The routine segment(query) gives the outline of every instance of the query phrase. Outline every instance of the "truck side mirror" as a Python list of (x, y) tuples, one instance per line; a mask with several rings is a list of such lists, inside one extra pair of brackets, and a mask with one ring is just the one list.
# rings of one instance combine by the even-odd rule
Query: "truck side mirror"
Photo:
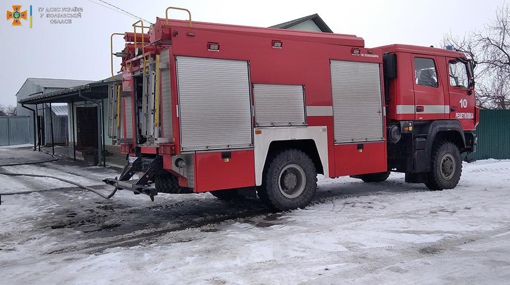
[(392, 53), (388, 53), (383, 55), (383, 67), (384, 77), (387, 79), (393, 79), (397, 78), (397, 58), (396, 54)]
[(474, 67), (476, 66), (476, 62), (472, 59), (471, 59), (467, 61), (468, 75), (469, 77), (468, 82), (468, 86), (470, 90), (469, 95), (473, 94), (472, 93), (472, 89), (473, 91), (475, 86), (474, 75)]

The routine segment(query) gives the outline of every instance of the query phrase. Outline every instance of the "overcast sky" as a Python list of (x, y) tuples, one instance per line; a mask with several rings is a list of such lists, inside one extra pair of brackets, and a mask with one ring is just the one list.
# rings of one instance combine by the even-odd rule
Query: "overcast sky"
[[(291, 1), (262, 0), (252, 1), (230, 0), (146, 1), (104, 0), (153, 23), (157, 16), (164, 17), (165, 8), (169, 5), (187, 8), (192, 12), (193, 20), (200, 21), (266, 27), (315, 13), (319, 14), (335, 33), (354, 34), (363, 38), (367, 47), (372, 47), (395, 43), (438, 46), (446, 32), (461, 36), (471, 30), (480, 30), (494, 18), (496, 9), (504, 4), (504, 0), (429, 0), (425, 1), (397, 0), (333, 1), (312, 0), (304, 1), (295, 0)], [(131, 24), (137, 20), (114, 10), (98, 0), (75, 0), (17, 1), (1, 0), (1, 15), (7, 10), (12, 10), (11, 4), (23, 5), (22, 10), (33, 8), (33, 28), (29, 29), (29, 21), (23, 21), (21, 27), (12, 27), (11, 22), (3, 18), (0, 25), (2, 64), (0, 71), (0, 105), (14, 105), (16, 101), (15, 95), (26, 79), (31, 77), (94, 80), (99, 80), (110, 76), (110, 33), (132, 31)], [(46, 16), (41, 17), (40, 8), (69, 7), (83, 7), (82, 18), (72, 19), (72, 24), (52, 24)], [(170, 12), (170, 18), (186, 19), (187, 15), (183, 12)], [(115, 42), (115, 51), (122, 49), (124, 43), (120, 40)], [(118, 60), (114, 70), (118, 70)]]

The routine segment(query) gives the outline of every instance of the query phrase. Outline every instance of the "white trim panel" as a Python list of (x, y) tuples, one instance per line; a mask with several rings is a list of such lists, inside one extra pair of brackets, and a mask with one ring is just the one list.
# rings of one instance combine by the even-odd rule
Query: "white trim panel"
[(396, 113), (399, 114), (414, 114), (415, 112), (415, 105), (397, 105), (396, 108)]
[(329, 178), (328, 142), (327, 144), (327, 126), (313, 126), (311, 127), (288, 127), (266, 128), (257, 128), (254, 130), (260, 130), (262, 134), (254, 134), (254, 141), (255, 169), (256, 185), (258, 186), (262, 185), (262, 181), (264, 166), (271, 142), (276, 141), (301, 140), (310, 139), (314, 140), (324, 171), (324, 176)]
[(306, 109), (307, 116), (333, 116), (333, 107), (331, 106), (307, 106)]
[(450, 113), (450, 106), (448, 105), (417, 105), (425, 107), (423, 112), (417, 112), (415, 111), (416, 107), (416, 105), (397, 105), (396, 108), (396, 113), (401, 115), (406, 114), (416, 114), (414, 113), (421, 114), (446, 114)]

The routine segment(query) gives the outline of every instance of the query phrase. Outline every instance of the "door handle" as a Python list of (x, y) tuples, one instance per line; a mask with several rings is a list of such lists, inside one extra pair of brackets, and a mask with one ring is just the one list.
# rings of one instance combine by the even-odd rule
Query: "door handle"
[(416, 112), (424, 112), (424, 106), (416, 106)]
[(450, 107), (450, 111), (453, 112), (457, 111), (457, 107)]

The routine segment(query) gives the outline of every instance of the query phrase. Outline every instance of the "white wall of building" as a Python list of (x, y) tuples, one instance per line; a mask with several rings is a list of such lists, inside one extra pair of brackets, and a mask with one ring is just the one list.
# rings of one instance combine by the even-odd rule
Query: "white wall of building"
[(311, 20), (309, 20), (304, 22), (303, 22), (291, 27), (287, 28), (289, 30), (294, 30), (309, 31), (318, 32), (322, 32), (318, 26)]

